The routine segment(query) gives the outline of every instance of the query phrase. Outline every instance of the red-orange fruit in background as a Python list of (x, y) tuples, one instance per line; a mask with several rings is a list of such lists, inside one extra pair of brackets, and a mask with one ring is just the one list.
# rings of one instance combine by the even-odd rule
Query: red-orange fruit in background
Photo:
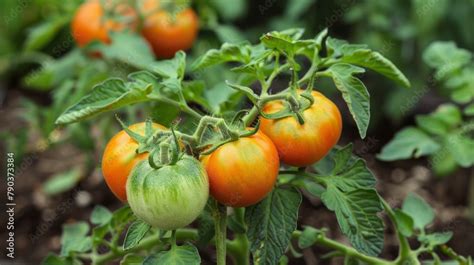
[[(314, 100), (314, 104), (303, 112), (304, 122), (302, 126), (294, 117), (288, 117), (276, 120), (271, 120), (263, 118), (259, 119), (261, 123), (260, 128), (273, 142), (278, 150), (279, 155), (281, 160), (288, 165), (301, 167), (310, 165), (318, 161), (325, 156), (338, 141), (342, 131), (342, 121), (340, 112), (336, 105), (322, 94), (314, 90), (312, 93)], [(280, 111), (285, 107), (282, 101), (271, 101), (264, 106), (263, 111), (270, 114)]]
[[(110, 43), (109, 32), (112, 31), (120, 31), (128, 28), (133, 29), (137, 23), (133, 21), (136, 17), (136, 13), (133, 8), (125, 4), (119, 4), (113, 11), (120, 15), (128, 18), (129, 22), (130, 23), (120, 22), (118, 20), (104, 19), (105, 13), (104, 8), (99, 0), (90, 0), (81, 5), (76, 12), (72, 21), (71, 28), (73, 37), (80, 47), (84, 46), (95, 40), (105, 43)], [(109, 4), (107, 1), (105, 8), (109, 8)]]
[(142, 31), (143, 36), (145, 37), (150, 44), (157, 58), (170, 58), (174, 56), (177, 51), (191, 48), (198, 34), (198, 16), (192, 9), (187, 8), (173, 16), (166, 11), (160, 10), (149, 15), (145, 19)]

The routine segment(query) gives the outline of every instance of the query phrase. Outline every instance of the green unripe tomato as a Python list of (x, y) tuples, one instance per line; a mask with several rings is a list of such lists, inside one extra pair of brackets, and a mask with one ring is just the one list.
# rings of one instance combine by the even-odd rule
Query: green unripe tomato
[(190, 156), (184, 155), (175, 165), (167, 165), (157, 169), (152, 168), (147, 160), (143, 160), (134, 168), (129, 177), (126, 186), (128, 202), (134, 214), (152, 226), (160, 229), (171, 230), (186, 226), (196, 219), (205, 206), (209, 195), (209, 184), (207, 175), (201, 163), (196, 159)]

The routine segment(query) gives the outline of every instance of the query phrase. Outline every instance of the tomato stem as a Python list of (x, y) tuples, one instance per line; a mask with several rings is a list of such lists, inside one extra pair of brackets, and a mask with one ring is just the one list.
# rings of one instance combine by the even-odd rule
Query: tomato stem
[(216, 201), (215, 202), (214, 212), (215, 226), (216, 251), (217, 255), (217, 265), (226, 265), (226, 248), (227, 216), (227, 208)]

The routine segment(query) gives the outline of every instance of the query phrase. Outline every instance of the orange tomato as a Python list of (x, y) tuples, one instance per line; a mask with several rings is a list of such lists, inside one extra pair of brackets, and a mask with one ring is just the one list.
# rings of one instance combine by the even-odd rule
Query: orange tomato
[[(102, 6), (100, 1), (94, 0), (86, 2), (79, 7), (72, 21), (71, 28), (73, 37), (80, 47), (84, 46), (95, 40), (105, 43), (110, 43), (109, 32), (112, 31), (120, 31), (129, 28), (134, 28), (136, 24), (133, 20), (136, 16), (136, 12), (131, 7), (124, 4), (120, 4), (112, 11), (117, 13), (122, 16), (127, 17), (133, 21), (129, 24), (109, 19), (107, 20), (104, 19), (104, 7)], [(106, 8), (108, 8), (109, 1), (106, 4)]]
[[(342, 129), (342, 122), (341, 115), (338, 108), (334, 103), (319, 92), (313, 91), (314, 104), (303, 112), (303, 116), (305, 121), (302, 126), (295, 118), (289, 117), (273, 120), (263, 118), (259, 119), (261, 123), (260, 128), (273, 142), (278, 150), (280, 158), (286, 164), (299, 167), (313, 164), (323, 158), (338, 141), (340, 137)], [(265, 105), (263, 109), (264, 113), (274, 113), (282, 110), (284, 106), (282, 101), (272, 101)]]
[[(126, 186), (127, 178), (134, 167), (138, 162), (148, 157), (148, 153), (137, 154), (136, 150), (138, 147), (138, 143), (134, 140), (123, 130), (122, 130), (113, 137), (108, 143), (104, 151), (102, 162), (102, 170), (104, 178), (108, 186), (117, 198), (118, 197), (121, 201), (127, 201)], [(145, 122), (130, 125), (129, 129), (142, 135), (145, 135)], [(163, 126), (154, 122), (152, 128), (155, 130), (159, 129), (164, 130), (167, 129)]]
[(201, 160), (206, 169), (209, 179), (211, 195), (218, 201), (224, 205), (236, 207), (244, 207), (255, 204), (261, 200), (272, 190), (278, 175), (279, 167), (279, 160), (277, 151), (270, 139), (261, 132), (259, 132), (249, 137), (245, 137), (233, 142), (227, 143), (223, 145), (209, 155), (202, 158)]
[(145, 18), (145, 20), (142, 31), (143, 36), (148, 40), (156, 56), (160, 58), (172, 58), (176, 52), (180, 50), (185, 50), (191, 48), (193, 43), (197, 36), (198, 30), (198, 18), (196, 13), (192, 9), (187, 8), (173, 16), (166, 11), (160, 10), (151, 14)]

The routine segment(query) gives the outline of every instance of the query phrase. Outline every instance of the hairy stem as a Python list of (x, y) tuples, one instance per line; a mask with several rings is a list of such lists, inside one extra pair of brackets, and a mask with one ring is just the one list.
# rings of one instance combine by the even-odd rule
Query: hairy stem
[(226, 248), (227, 226), (227, 216), (226, 207), (222, 205), (215, 201), (214, 220), (215, 218), (215, 235), (216, 245), (217, 261), (217, 265), (226, 265)]
[[(321, 234), (317, 234), (317, 240), (315, 244), (335, 250), (339, 251), (345, 255), (345, 256), (349, 256), (355, 258), (368, 264), (379, 265), (390, 265), (394, 264), (394, 262), (381, 259), (376, 257), (368, 256), (359, 252), (353, 248), (345, 245), (334, 240), (328, 238)], [(298, 230), (293, 232), (293, 238), (299, 238), (302, 232)]]

